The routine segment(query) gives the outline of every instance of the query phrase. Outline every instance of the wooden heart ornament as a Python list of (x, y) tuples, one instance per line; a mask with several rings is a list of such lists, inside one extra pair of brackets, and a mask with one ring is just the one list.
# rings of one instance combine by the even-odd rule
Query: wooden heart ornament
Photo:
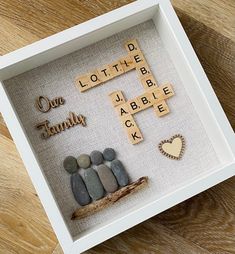
[(160, 142), (158, 147), (161, 153), (167, 157), (171, 159), (180, 160), (184, 152), (185, 148), (185, 140), (183, 136), (179, 134), (176, 134), (168, 140), (164, 140)]

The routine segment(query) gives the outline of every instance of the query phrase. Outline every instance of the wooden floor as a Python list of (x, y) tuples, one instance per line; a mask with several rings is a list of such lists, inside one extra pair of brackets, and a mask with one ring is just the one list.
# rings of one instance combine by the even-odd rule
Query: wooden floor
[[(100, 245), (86, 252), (87, 254), (132, 253), (194, 254), (199, 253), (205, 254), (214, 253), (220, 254), (235, 253), (235, 176), (211, 189), (192, 198)], [(25, 169), (5, 124), (0, 116), (0, 253), (6, 254), (13, 253), (32, 254), (49, 253), (62, 253), (61, 249), (49, 223), (44, 211)], [(235, 127), (235, 0), (174, 0), (173, 3), (179, 17), (225, 111), (233, 127)], [(52, 34), (130, 2), (126, 0), (115, 1), (111, 0), (88, 0), (84, 1), (76, 0), (0, 0), (0, 54), (2, 55)]]

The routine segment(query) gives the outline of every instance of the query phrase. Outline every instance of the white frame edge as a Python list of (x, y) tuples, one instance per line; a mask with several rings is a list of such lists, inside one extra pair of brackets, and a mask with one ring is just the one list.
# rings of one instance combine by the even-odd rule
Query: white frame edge
[[(0, 82), (0, 107), (5, 120), (31, 178), (57, 236), (65, 253), (72, 254), (84, 251), (108, 239), (177, 204), (201, 192), (230, 177), (235, 175), (235, 163), (226, 166), (223, 171), (219, 169), (206, 175), (190, 184), (185, 186), (178, 190), (148, 204), (140, 209), (136, 210), (121, 218), (105, 226), (98, 229), (75, 241), (71, 236), (55, 201), (51, 191), (41, 170), (35, 154), (29, 143), (15, 111), (2, 84)], [(102, 28), (104, 23), (107, 25), (134, 14), (149, 7), (159, 4), (162, 11), (166, 14), (169, 25), (188, 63), (200, 85), (207, 102), (214, 108), (213, 113), (225, 139), (232, 149), (233, 155), (235, 150), (235, 137), (233, 131), (217, 98), (185, 33), (169, 1), (167, 0), (150, 0), (147, 4), (145, 0), (140, 0), (133, 3), (69, 29), (11, 53), (5, 56), (1, 57), (0, 69), (4, 69), (26, 59), (39, 55), (48, 50), (86, 34), (96, 30)], [(190, 60), (187, 56), (190, 55)]]

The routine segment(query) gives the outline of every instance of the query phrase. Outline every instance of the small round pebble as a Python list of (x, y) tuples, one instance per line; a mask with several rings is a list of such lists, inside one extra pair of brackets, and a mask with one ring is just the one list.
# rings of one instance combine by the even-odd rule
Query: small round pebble
[(103, 197), (105, 193), (104, 194), (104, 189), (102, 184), (96, 171), (92, 168), (88, 168), (84, 173), (84, 181), (87, 189), (90, 196), (93, 200), (97, 200)]
[(116, 155), (116, 153), (114, 149), (112, 148), (106, 148), (103, 152), (103, 156), (105, 160), (110, 161), (114, 160)]
[(96, 150), (92, 151), (90, 155), (91, 161), (94, 165), (99, 165), (103, 163), (103, 156), (101, 152)]
[(118, 189), (118, 185), (117, 181), (110, 168), (104, 164), (102, 164), (97, 167), (97, 172), (101, 182), (103, 186), (106, 191), (106, 192), (110, 193), (114, 192)]
[(70, 182), (71, 180), (71, 186), (74, 197), (78, 203), (82, 206), (89, 204), (91, 201), (91, 199), (89, 195), (84, 182), (82, 178), (77, 171), (76, 173), (72, 174), (71, 177)]
[(76, 158), (75, 158), (72, 156), (67, 156), (64, 161), (63, 164), (64, 167), (67, 172), (71, 174), (76, 172), (78, 170), (78, 166)]
[(111, 162), (111, 167), (112, 171), (116, 178), (119, 185), (119, 186), (123, 187), (127, 185), (128, 185), (129, 181), (129, 179), (126, 171), (121, 161), (120, 161), (116, 159)]
[(86, 169), (90, 167), (91, 163), (89, 155), (85, 154), (81, 154), (77, 159), (78, 166), (81, 168)]

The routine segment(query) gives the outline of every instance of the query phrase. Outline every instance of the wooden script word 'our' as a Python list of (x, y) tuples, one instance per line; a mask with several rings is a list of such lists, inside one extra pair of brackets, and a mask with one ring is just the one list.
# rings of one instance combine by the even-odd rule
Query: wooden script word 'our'
[(42, 112), (45, 113), (51, 110), (51, 108), (54, 108), (59, 107), (59, 106), (64, 104), (65, 103), (65, 99), (64, 101), (63, 97), (57, 97), (52, 100), (49, 100), (47, 97), (43, 96), (39, 96), (36, 100), (36, 104), (35, 104), (37, 109)]
[(76, 80), (76, 85), (81, 92), (84, 92), (105, 82), (129, 71), (135, 68), (139, 79), (145, 91), (145, 93), (131, 100), (126, 101), (123, 95), (122, 91), (115, 91), (109, 95), (114, 106), (119, 116), (121, 122), (127, 133), (128, 137), (132, 144), (136, 144), (142, 141), (143, 137), (132, 115), (136, 113), (152, 106), (157, 116), (160, 117), (169, 113), (170, 111), (168, 106), (165, 101), (167, 99), (174, 95), (173, 87), (169, 84), (163, 85), (159, 87), (141, 50), (136, 39), (126, 42), (125, 47), (128, 53), (127, 55), (110, 64), (108, 64), (89, 73), (78, 77)]

